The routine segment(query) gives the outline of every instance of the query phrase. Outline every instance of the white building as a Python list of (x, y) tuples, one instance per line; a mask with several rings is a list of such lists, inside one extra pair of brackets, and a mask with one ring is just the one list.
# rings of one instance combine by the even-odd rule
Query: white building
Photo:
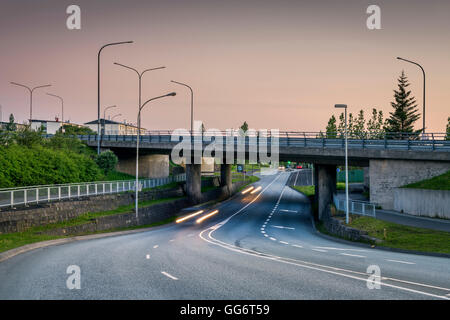
[(56, 118), (55, 120), (31, 120), (31, 129), (34, 130), (38, 130), (42, 127), (43, 132), (49, 134), (55, 134), (59, 131), (62, 126), (63, 125), (67, 125), (79, 127), (83, 127), (82, 125), (74, 124), (75, 123), (65, 122), (63, 123)]
[[(137, 126), (128, 123), (122, 122), (118, 122), (106, 119), (100, 119), (101, 130), (103, 135), (136, 135), (138, 130)], [(98, 120), (94, 120), (86, 123), (84, 125), (89, 128), (95, 132), (97, 132), (98, 128)], [(141, 128), (140, 133), (145, 135), (146, 130), (145, 128)]]

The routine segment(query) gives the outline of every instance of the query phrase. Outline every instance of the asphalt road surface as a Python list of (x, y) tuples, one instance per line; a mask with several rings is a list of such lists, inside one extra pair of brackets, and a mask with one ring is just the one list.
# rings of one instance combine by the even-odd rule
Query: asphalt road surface
[[(0, 263), (0, 299), (450, 299), (450, 259), (444, 258), (406, 254), (343, 244), (318, 236), (312, 227), (309, 204), (306, 198), (285, 185), (291, 173), (284, 172), (262, 178), (255, 186), (261, 186), (261, 191), (238, 195), (218, 206), (219, 212), (200, 223), (195, 223), (195, 218), (178, 224), (171, 224), (140, 233), (77, 242), (33, 250)], [(69, 276), (66, 272), (69, 265), (80, 266), (81, 289), (69, 290), (65, 284)], [(379, 269), (381, 273), (381, 289), (368, 289), (369, 278), (368, 268), (374, 270)]]

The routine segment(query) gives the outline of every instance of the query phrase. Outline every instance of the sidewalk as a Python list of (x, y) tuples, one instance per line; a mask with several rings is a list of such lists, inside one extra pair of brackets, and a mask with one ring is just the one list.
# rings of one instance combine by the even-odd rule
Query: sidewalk
[[(385, 221), (399, 224), (414, 227), (450, 232), (450, 220), (434, 218), (416, 216), (389, 210), (376, 209), (376, 218)], [(350, 199), (362, 201), (369, 201), (362, 194), (356, 193), (352, 193), (348, 195)], [(337, 196), (341, 199), (345, 198), (345, 193), (338, 192)]]

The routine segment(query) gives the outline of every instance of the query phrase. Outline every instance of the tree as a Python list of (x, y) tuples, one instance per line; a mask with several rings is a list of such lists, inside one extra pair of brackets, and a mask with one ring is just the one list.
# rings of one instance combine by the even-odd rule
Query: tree
[(15, 122), (15, 119), (13, 114), (11, 113), (9, 117), (9, 122), (7, 123), (5, 127), (6, 131), (13, 132), (11, 131), (16, 131), (17, 129)]
[(339, 134), (339, 138), (344, 138), (345, 134), (345, 117), (344, 113), (341, 113), (339, 116), (339, 122), (337, 130)]
[(450, 117), (448, 117), (448, 122), (446, 126), (446, 140), (450, 140)]
[(411, 91), (407, 89), (410, 84), (403, 70), (402, 73), (398, 79), (398, 90), (394, 90), (394, 97), (395, 101), (391, 103), (391, 105), (395, 111), (390, 112), (390, 116), (387, 121), (386, 131), (391, 132), (411, 133), (418, 134), (423, 130), (414, 130), (414, 123), (420, 118), (420, 114), (418, 114), (418, 110), (415, 98), (411, 95)]
[(67, 135), (96, 135), (97, 133), (89, 128), (87, 127), (79, 127), (77, 126), (64, 124), (59, 130), (60, 133), (64, 128), (64, 134)]
[(359, 138), (362, 139), (366, 138), (365, 125), (364, 111), (361, 109), (358, 114), (357, 118), (354, 120), (353, 129), (353, 133), (355, 138)]
[(243, 121), (245, 122), (241, 125), (240, 130), (241, 128), (244, 133), (248, 131), (248, 125), (246, 121)]
[(108, 151), (101, 152), (96, 158), (96, 162), (99, 167), (103, 170), (105, 174), (107, 174), (113, 170), (114, 170), (118, 162), (118, 158), (117, 157), (113, 152), (108, 150)]
[(367, 123), (368, 138), (373, 139), (379, 139), (383, 137), (384, 135), (384, 128), (385, 124), (383, 118), (383, 113), (380, 109), (378, 112), (376, 108), (372, 108), (372, 116)]
[(334, 115), (332, 115), (328, 122), (326, 129), (326, 134), (327, 138), (333, 138), (333, 139), (337, 137), (337, 132), (336, 119)]

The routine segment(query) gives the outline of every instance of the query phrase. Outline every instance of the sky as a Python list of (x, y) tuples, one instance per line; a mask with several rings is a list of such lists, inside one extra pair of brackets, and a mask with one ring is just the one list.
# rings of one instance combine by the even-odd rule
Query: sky
[[(145, 107), (142, 116), (142, 126), (150, 130), (190, 128), (190, 94), (189, 89), (172, 84), (170, 80), (187, 83), (194, 89), (194, 119), (203, 121), (206, 128), (226, 129), (239, 127), (245, 121), (254, 129), (273, 129), (303, 131), (323, 131), (331, 114), (337, 115), (334, 104), (345, 103), (354, 114), (363, 108), (367, 119), (374, 106), (388, 115), (398, 77), (404, 69), (411, 83), (410, 87), (422, 113), (422, 74), (419, 67), (395, 59), (399, 56), (421, 63), (427, 72), (427, 132), (444, 132), (450, 112), (450, 0), (334, 1), (268, 0), (159, 0), (0, 0), (0, 102), (4, 121), (12, 113), (20, 123), (29, 118), (29, 96), (25, 89), (11, 85), (12, 81), (34, 86), (50, 83), (53, 87), (36, 90), (33, 101), (33, 119), (53, 119), (61, 114), (59, 99), (46, 95), (47, 92), (63, 96), (65, 103), (65, 119), (79, 124), (97, 119), (97, 51), (105, 43), (132, 40), (133, 44), (109, 47), (103, 51), (101, 65), (101, 108), (112, 105), (118, 106), (108, 110), (107, 117), (122, 114), (114, 120), (136, 122), (138, 106), (138, 80), (136, 74), (113, 64), (117, 62), (142, 70), (162, 66), (167, 68), (146, 73), (142, 81), (143, 101), (175, 90), (176, 96), (153, 101)], [(76, 3), (81, 9), (81, 30), (68, 30), (66, 7)], [(381, 9), (381, 30), (368, 30), (366, 7), (376, 3)], [(415, 125), (420, 129), (422, 119)]]

